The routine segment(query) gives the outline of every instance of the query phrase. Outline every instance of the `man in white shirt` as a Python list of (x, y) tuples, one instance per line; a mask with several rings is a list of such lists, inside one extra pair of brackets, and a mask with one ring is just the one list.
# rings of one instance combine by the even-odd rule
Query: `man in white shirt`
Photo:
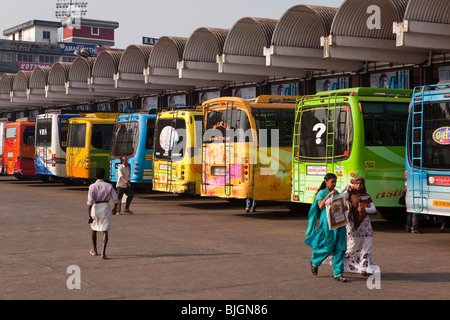
[(127, 196), (125, 208), (124, 212), (129, 214), (133, 214), (133, 212), (129, 210), (130, 205), (133, 198), (133, 192), (130, 181), (131, 175), (131, 170), (130, 165), (124, 155), (121, 159), (121, 164), (118, 168), (118, 178), (116, 186), (118, 193), (119, 202), (118, 207), (117, 214), (120, 214), (121, 210), (121, 200), (124, 194)]

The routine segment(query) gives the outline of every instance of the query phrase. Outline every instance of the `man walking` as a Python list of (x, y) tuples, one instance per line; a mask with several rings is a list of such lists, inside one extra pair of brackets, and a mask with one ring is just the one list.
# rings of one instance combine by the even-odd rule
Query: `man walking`
[[(89, 186), (87, 206), (88, 204), (88, 211), (89, 223), (91, 226), (91, 236), (93, 245), (93, 249), (89, 253), (95, 257), (97, 254), (97, 231), (103, 231), (103, 242), (101, 255), (102, 259), (106, 259), (106, 248), (108, 241), (108, 232), (110, 228), (111, 214), (116, 212), (119, 201), (117, 194), (112, 185), (104, 181), (105, 172), (105, 168), (96, 168), (96, 177), (97, 179), (95, 183)], [(114, 208), (111, 213), (109, 201), (112, 197), (114, 204)]]
[(121, 164), (118, 168), (118, 178), (116, 186), (118, 192), (119, 202), (117, 214), (121, 214), (121, 200), (124, 194), (127, 196), (125, 208), (124, 212), (130, 214), (134, 214), (129, 208), (134, 195), (133, 192), (130, 181), (131, 177), (131, 170), (130, 165), (127, 160), (125, 156), (121, 156)]

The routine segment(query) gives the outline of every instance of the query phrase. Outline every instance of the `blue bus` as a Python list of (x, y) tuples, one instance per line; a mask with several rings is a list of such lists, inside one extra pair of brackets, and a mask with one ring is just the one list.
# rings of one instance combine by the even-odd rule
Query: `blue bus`
[(152, 184), (153, 172), (153, 143), (156, 114), (132, 113), (127, 114), (122, 114), (118, 116), (117, 124), (115, 128), (111, 155), (110, 168), (110, 181), (116, 182), (118, 178), (118, 167), (120, 164), (120, 157), (125, 156), (130, 164), (131, 168), (131, 182), (138, 184)]
[(81, 116), (77, 114), (63, 114), (59, 111), (51, 111), (37, 116), (35, 130), (35, 170), (37, 177), (43, 181), (56, 181), (69, 182), (70, 180), (66, 172), (66, 151), (68, 135), (69, 119), (75, 117)]
[(450, 216), (450, 97), (450, 84), (439, 84), (415, 88), (413, 97), (410, 106), (407, 133), (406, 158), (405, 164), (406, 194), (405, 200), (407, 212), (438, 216)]

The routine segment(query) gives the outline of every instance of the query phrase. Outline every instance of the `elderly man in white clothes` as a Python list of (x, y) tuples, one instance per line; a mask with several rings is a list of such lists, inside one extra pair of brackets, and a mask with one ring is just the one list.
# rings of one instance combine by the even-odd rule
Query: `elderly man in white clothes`
[[(93, 249), (89, 251), (91, 255), (96, 256), (97, 254), (97, 231), (103, 232), (103, 242), (101, 255), (102, 259), (106, 259), (106, 248), (108, 240), (108, 232), (110, 228), (111, 215), (116, 213), (119, 200), (116, 192), (111, 184), (104, 181), (105, 172), (105, 168), (96, 168), (96, 177), (97, 179), (95, 183), (89, 186), (87, 206), (88, 204), (88, 210), (89, 224), (91, 224), (91, 236), (93, 245)], [(111, 197), (114, 203), (114, 208), (111, 210), (109, 203)]]

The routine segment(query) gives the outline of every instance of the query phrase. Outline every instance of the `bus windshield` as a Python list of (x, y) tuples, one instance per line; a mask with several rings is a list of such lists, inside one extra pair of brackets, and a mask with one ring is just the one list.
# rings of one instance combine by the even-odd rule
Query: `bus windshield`
[[(230, 107), (226, 109), (212, 110), (207, 113), (206, 126), (206, 130), (211, 130), (218, 129), (224, 138), (226, 134), (226, 130), (240, 130), (244, 133), (246, 133), (245, 136), (250, 139), (251, 135), (247, 131), (250, 127), (250, 123), (247, 114), (245, 111), (246, 110)], [(244, 135), (235, 135), (235, 131), (232, 135), (240, 137)], [(210, 141), (203, 141), (206, 142), (212, 142)], [(208, 135), (205, 135), (206, 138)], [(214, 135), (210, 135), (211, 137)]]
[(37, 120), (36, 139), (36, 146), (40, 146), (41, 147), (46, 146), (50, 146), (51, 141), (52, 129), (52, 118), (48, 117), (50, 118), (40, 118)]
[(138, 138), (138, 122), (126, 122), (124, 123), (119, 123), (117, 126), (115, 136), (113, 152), (113, 156), (117, 157), (124, 156), (130, 156), (134, 154)]
[[(298, 113), (300, 120), (296, 122), (299, 127), (296, 131), (301, 134), (296, 137), (294, 153), (298, 158), (304, 161), (319, 162), (323, 162), (328, 158), (332, 158), (336, 161), (341, 161), (347, 159), (350, 154), (353, 142), (353, 124), (349, 105), (345, 104), (339, 104), (334, 107), (334, 105), (310, 106), (303, 107), (302, 111)], [(327, 139), (327, 122), (330, 127), (333, 122), (336, 129), (334, 135), (329, 134)], [(330, 121), (334, 119), (334, 108), (336, 113), (335, 121)], [(332, 117), (328, 120), (329, 115)]]
[(114, 128), (114, 124), (93, 124), (92, 128), (92, 132), (91, 143), (94, 148), (99, 149), (110, 149), (111, 147), (111, 142)]
[(85, 148), (86, 127), (86, 123), (72, 123), (70, 126), (70, 135), (68, 143), (68, 147), (75, 148)]
[[(271, 109), (255, 108), (251, 110), (255, 120), (256, 126), (261, 146), (261, 133), (260, 129), (267, 129), (267, 147), (271, 147), (273, 142), (275, 147), (292, 147), (292, 142), (294, 123), (295, 113), (295, 109)], [(278, 136), (276, 136), (273, 130), (278, 130)]]
[(406, 142), (406, 132), (408, 113), (408, 103), (375, 102), (361, 102), (364, 118), (365, 146), (405, 146)]
[[(429, 102), (423, 104), (423, 121), (422, 140), (420, 136), (420, 130), (414, 130), (415, 133), (414, 142), (422, 141), (422, 155), (420, 155), (420, 145), (414, 145), (414, 157), (422, 157), (422, 166), (424, 169), (443, 170), (450, 170), (450, 150), (449, 137), (444, 141), (437, 138), (440, 132), (446, 133), (450, 131), (448, 119), (450, 118), (450, 102)], [(410, 123), (408, 135), (408, 148), (410, 151), (412, 138), (411, 136), (412, 132), (411, 128), (412, 124)], [(421, 119), (420, 114), (415, 117), (415, 127), (421, 127)], [(415, 105), (415, 111), (420, 111), (421, 107), (420, 103)], [(408, 156), (411, 157), (411, 152), (408, 152)]]
[[(171, 156), (179, 158), (183, 157), (184, 153), (185, 145), (185, 140), (181, 132), (186, 130), (186, 124), (184, 118), (160, 118), (157, 122), (155, 130), (154, 158), (160, 160), (173, 160)], [(173, 149), (175, 152), (171, 153)]]

